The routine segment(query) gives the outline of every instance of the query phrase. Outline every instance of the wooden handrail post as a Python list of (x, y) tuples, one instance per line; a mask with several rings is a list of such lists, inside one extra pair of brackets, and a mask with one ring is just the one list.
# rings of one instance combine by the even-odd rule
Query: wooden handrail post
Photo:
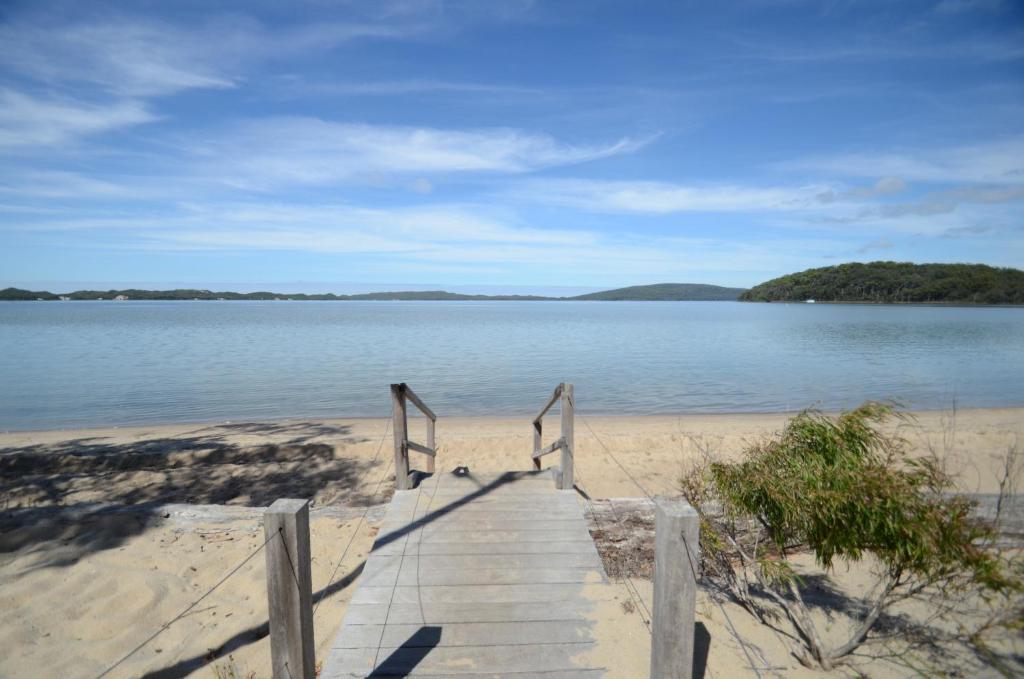
[[(542, 448), (542, 420), (538, 419), (533, 422), (533, 453), (539, 452)], [(534, 468), (538, 470), (541, 469), (541, 458), (534, 458), (533, 460)]]
[(276, 679), (315, 679), (315, 652), (313, 631), (308, 501), (297, 499), (277, 499), (264, 513), (266, 564), (270, 636), (271, 640), (272, 676)]
[[(427, 447), (436, 451), (435, 438), (435, 422), (433, 418), (428, 416), (426, 419), (427, 433)], [(435, 456), (431, 455), (427, 455), (426, 472), (432, 474), (435, 472)]]
[(695, 625), (696, 575), (699, 568), (699, 516), (686, 500), (659, 498), (656, 502), (655, 549), (651, 658), (650, 679), (690, 679), (692, 675)]
[(408, 449), (406, 443), (408, 438), (407, 429), (407, 412), (405, 396), (405, 385), (403, 383), (390, 385), (393, 407), (394, 457), (395, 479), (396, 490), (406, 490), (410, 487), (409, 472), (409, 462)]
[(561, 449), (561, 482), (559, 488), (563, 490), (572, 490), (574, 485), (574, 400), (573, 383), (563, 383), (561, 393), (561, 422), (562, 436), (567, 444)]

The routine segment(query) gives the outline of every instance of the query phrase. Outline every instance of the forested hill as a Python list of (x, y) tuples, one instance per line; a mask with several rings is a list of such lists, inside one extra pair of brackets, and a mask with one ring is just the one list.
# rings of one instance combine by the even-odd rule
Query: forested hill
[(667, 283), (661, 284), (627, 287), (577, 296), (570, 299), (587, 301), (591, 300), (598, 301), (736, 301), (745, 289), (702, 284), (681, 284)]
[(10, 287), (0, 291), (0, 300), (112, 300), (117, 299), (140, 300), (303, 300), (346, 301), (374, 300), (381, 301), (397, 300), (408, 301), (547, 301), (588, 300), (683, 301), (736, 300), (743, 289), (696, 284), (661, 284), (630, 287), (571, 297), (548, 297), (528, 295), (473, 295), (438, 291), (410, 291), (376, 292), (350, 295), (259, 292), (240, 293), (236, 292), (220, 292), (198, 289), (152, 290), (131, 289), (98, 291), (94, 290), (81, 290), (60, 295), (45, 291), (33, 291)]
[(850, 263), (808, 270), (780, 277), (755, 286), (740, 296), (740, 301), (804, 301), (810, 299), (825, 302), (1002, 304), (1024, 304), (1024, 271), (1008, 268), (999, 268), (978, 264), (920, 264), (880, 261), (868, 263)]

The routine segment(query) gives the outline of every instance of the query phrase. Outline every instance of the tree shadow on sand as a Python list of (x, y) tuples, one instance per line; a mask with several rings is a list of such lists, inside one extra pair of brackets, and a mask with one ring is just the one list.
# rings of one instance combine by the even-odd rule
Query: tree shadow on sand
[[(339, 456), (336, 451), (369, 440), (351, 435), (350, 427), (301, 422), (297, 423), (247, 423), (212, 426), (177, 436), (151, 438), (128, 443), (112, 443), (102, 438), (69, 439), (50, 444), (0, 449), (0, 566), (31, 549), (37, 556), (30, 569), (67, 566), (94, 552), (114, 548), (162, 518), (161, 508), (167, 503), (178, 503), (264, 507), (281, 497), (307, 498), (318, 504), (368, 505), (373, 499), (360, 485), (372, 463)], [(235, 440), (241, 434), (271, 441), (254, 445), (241, 445)]]

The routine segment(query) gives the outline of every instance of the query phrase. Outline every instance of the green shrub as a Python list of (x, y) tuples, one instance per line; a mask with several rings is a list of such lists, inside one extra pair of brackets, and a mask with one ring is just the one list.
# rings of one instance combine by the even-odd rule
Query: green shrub
[[(804, 645), (798, 656), (804, 664), (832, 669), (863, 643), (886, 607), (931, 588), (980, 588), (985, 592), (1004, 593), (1019, 588), (996, 553), (987, 548), (993, 528), (971, 518), (972, 503), (952, 493), (952, 481), (933, 458), (911, 459), (902, 439), (884, 434), (880, 425), (898, 414), (888, 405), (869, 402), (834, 419), (816, 412), (803, 412), (791, 420), (779, 436), (751, 446), (739, 463), (711, 463), (683, 479), (683, 492), (702, 516), (701, 546), (708, 575), (721, 578), (740, 603), (761, 618), (776, 617), (781, 609)], [(879, 569), (877, 583), (846, 642), (833, 647), (825, 644), (804, 601), (804, 585), (790, 563), (793, 553), (810, 551), (820, 567), (828, 572), (837, 560), (856, 562), (870, 555)]]

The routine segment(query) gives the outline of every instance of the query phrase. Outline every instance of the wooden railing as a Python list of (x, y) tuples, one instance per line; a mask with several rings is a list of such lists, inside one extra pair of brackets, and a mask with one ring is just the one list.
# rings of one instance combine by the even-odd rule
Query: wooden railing
[[(435, 469), (436, 448), (435, 443), (435, 432), (436, 414), (404, 383), (390, 385), (393, 404), (393, 426), (394, 434), (396, 490), (408, 490), (415, 484), (410, 477), (409, 452), (411, 450), (427, 455), (426, 472), (432, 474)], [(409, 440), (408, 434), (407, 401), (412, 402), (426, 417), (427, 444), (423, 445)]]
[[(574, 432), (574, 408), (573, 385), (569, 383), (560, 383), (545, 405), (533, 420), (533, 462), (536, 469), (541, 469), (541, 458), (558, 450), (561, 450), (561, 465), (555, 474), (557, 488), (564, 490), (573, 490)], [(542, 426), (544, 415), (560, 400), (561, 402), (561, 437), (546, 447), (542, 447)]]

